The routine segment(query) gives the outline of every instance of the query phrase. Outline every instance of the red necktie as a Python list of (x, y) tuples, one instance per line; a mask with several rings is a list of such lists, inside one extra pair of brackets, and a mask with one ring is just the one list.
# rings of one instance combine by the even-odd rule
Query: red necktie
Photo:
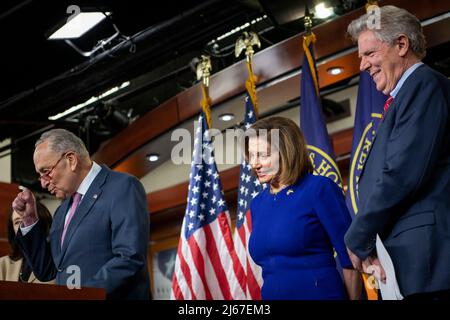
[(62, 248), (64, 240), (67, 230), (68, 226), (70, 222), (73, 217), (77, 207), (81, 199), (81, 194), (79, 193), (75, 193), (73, 196), (72, 203), (71, 207), (68, 213), (68, 217), (65, 222), (63, 231), (61, 239), (61, 248)]
[(393, 98), (394, 97), (390, 96), (389, 97), (386, 101), (383, 108), (382, 120), (383, 120), (385, 115), (389, 108), (389, 107), (391, 104), (393, 100)]

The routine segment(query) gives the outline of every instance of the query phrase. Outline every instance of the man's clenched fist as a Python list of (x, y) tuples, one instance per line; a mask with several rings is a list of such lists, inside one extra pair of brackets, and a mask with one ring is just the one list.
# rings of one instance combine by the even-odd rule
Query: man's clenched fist
[(36, 203), (35, 198), (32, 192), (28, 189), (24, 188), (22, 192), (20, 192), (14, 200), (12, 204), (12, 209), (16, 212), (21, 216), (23, 225), (26, 227), (32, 225), (38, 220), (37, 215)]

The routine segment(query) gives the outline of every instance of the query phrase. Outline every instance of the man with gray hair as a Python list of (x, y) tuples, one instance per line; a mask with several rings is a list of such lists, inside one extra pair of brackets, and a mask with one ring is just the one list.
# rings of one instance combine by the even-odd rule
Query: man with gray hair
[(17, 236), (17, 240), (38, 279), (43, 282), (56, 278), (56, 284), (74, 287), (98, 287), (106, 289), (108, 299), (148, 299), (150, 295), (149, 277), (147, 269), (147, 258), (149, 234), (149, 216), (144, 188), (136, 178), (123, 173), (115, 172), (92, 161), (82, 141), (72, 133), (63, 129), (55, 129), (44, 133), (36, 143), (33, 159), (42, 187), (47, 189), (59, 199), (64, 200), (56, 211), (48, 239), (37, 216), (34, 195), (27, 189), (20, 193), (13, 202), (13, 209), (22, 216), (23, 222)]
[(389, 96), (384, 108), (383, 119), (371, 148), (358, 182), (359, 212), (346, 234), (345, 240), (354, 268), (368, 272), (369, 266), (378, 265), (383, 278), (384, 272), (375, 254), (376, 234), (380, 236), (393, 262), (400, 290), (405, 298), (450, 299), (450, 109), (450, 80), (421, 62), (426, 52), (425, 40), (419, 20), (407, 11), (393, 6), (384, 6), (373, 11), (375, 15), (369, 13), (352, 22), (347, 31), (357, 43), (361, 60), (360, 69), (370, 73), (378, 90)]

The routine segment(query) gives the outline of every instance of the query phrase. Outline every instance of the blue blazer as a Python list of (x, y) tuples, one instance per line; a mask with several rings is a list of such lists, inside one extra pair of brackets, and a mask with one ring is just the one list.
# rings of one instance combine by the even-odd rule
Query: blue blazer
[(379, 128), (359, 180), (359, 211), (345, 237), (346, 245), (363, 260), (375, 249), (375, 234), (379, 234), (393, 261), (400, 289), (403, 295), (450, 289), (450, 109), (450, 80), (423, 64), (409, 76), (395, 98)]
[(103, 165), (101, 170), (94, 180), (80, 203), (74, 216), (69, 225), (62, 249), (60, 242), (66, 213), (69, 209), (71, 200), (65, 200), (56, 211), (51, 229), (47, 240), (43, 229), (39, 221), (24, 237), (19, 231), (17, 238), (27, 259), (31, 262), (34, 274), (41, 281), (48, 281), (55, 278), (58, 285), (66, 285), (67, 281), (73, 284), (73, 266), (79, 266), (82, 287), (96, 287), (105, 288), (109, 299), (148, 299), (150, 294), (150, 287), (147, 266), (147, 257), (149, 237), (149, 216), (144, 188), (136, 178), (129, 175), (112, 171)]

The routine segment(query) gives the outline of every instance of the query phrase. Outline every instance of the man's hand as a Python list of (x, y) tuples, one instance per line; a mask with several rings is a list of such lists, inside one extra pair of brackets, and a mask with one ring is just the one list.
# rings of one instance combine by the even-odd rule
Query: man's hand
[(362, 272), (363, 270), (362, 266), (362, 262), (360, 258), (357, 256), (347, 247), (347, 251), (350, 259), (355, 270)]
[(23, 188), (23, 191), (19, 193), (12, 203), (12, 207), (14, 211), (18, 213), (22, 220), (23, 225), (26, 227), (31, 225), (35, 223), (38, 219), (35, 198), (33, 194), (29, 189)]
[(381, 264), (378, 258), (376, 257), (368, 256), (362, 263), (363, 271), (368, 274), (375, 276), (378, 280), (384, 282), (382, 283), (386, 283), (386, 275), (384, 269)]

